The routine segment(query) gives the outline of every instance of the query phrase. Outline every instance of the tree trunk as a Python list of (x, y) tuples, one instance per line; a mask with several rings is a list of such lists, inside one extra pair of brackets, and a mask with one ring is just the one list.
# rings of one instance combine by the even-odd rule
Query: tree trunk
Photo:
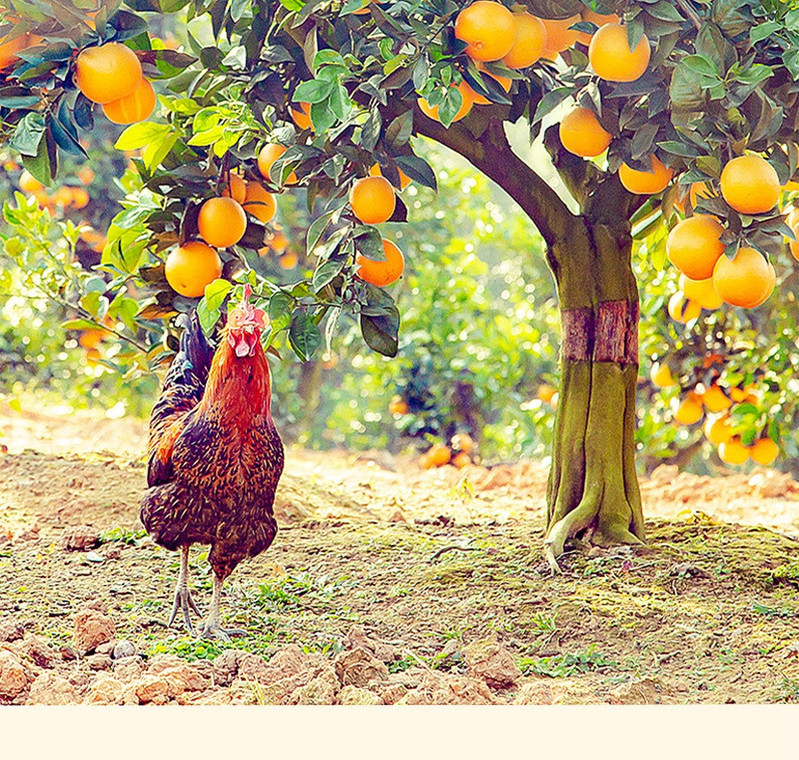
[(593, 544), (638, 543), (644, 540), (643, 515), (635, 465), (635, 402), (638, 368), (638, 331), (639, 309), (637, 287), (631, 266), (631, 240), (626, 219), (612, 227), (601, 223), (589, 227), (585, 216), (576, 221), (567, 242), (557, 243), (549, 253), (558, 288), (562, 324), (561, 381), (547, 498), (548, 520), (545, 547), (553, 571), (566, 541), (574, 536)]

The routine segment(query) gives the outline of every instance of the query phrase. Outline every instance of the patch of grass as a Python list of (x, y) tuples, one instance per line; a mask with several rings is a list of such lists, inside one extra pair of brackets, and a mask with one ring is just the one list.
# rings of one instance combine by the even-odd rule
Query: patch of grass
[(524, 675), (534, 674), (543, 675), (555, 678), (560, 677), (569, 677), (580, 673), (595, 672), (618, 667), (616, 662), (607, 658), (592, 647), (588, 647), (584, 652), (562, 654), (539, 658), (524, 657), (517, 664)]
[(753, 610), (757, 613), (764, 615), (769, 618), (790, 618), (799, 616), (799, 612), (795, 610), (785, 607), (778, 608), (776, 607), (771, 607), (757, 603), (753, 604)]
[(799, 703), (799, 680), (786, 677), (783, 677), (778, 686), (779, 690), (777, 701), (787, 703)]
[(799, 587), (799, 562), (792, 562), (780, 566), (774, 569), (771, 574), (772, 580), (776, 583), (787, 583)]
[(412, 657), (405, 657), (399, 660), (395, 660), (387, 665), (389, 673), (392, 674), (404, 671), (418, 664)]
[(145, 529), (133, 530), (128, 528), (118, 527), (114, 527), (100, 533), (99, 538), (101, 544), (112, 542), (119, 542), (135, 546), (141, 545), (142, 541), (147, 535)]

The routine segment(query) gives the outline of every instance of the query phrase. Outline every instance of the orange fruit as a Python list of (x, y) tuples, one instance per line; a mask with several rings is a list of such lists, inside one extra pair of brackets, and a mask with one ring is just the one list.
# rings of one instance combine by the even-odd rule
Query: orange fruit
[(796, 240), (792, 240), (788, 239), (789, 248), (792, 255), (796, 260), (799, 260), (799, 222), (797, 224), (791, 227), (794, 233)]
[(82, 331), (78, 339), (79, 344), (84, 348), (88, 350), (95, 349), (101, 342), (105, 336), (106, 331), (97, 327), (92, 329), (86, 329)]
[(751, 448), (750, 454), (753, 461), (763, 466), (769, 466), (775, 461), (778, 455), (779, 451), (778, 445), (769, 437), (764, 437), (756, 441)]
[(97, 366), (100, 362), (102, 356), (100, 352), (97, 348), (91, 348), (86, 351), (86, 361), (89, 366)]
[(349, 202), (354, 215), (362, 222), (366, 224), (377, 224), (387, 221), (393, 215), (396, 205), (396, 198), (394, 188), (383, 176), (371, 176), (359, 179), (353, 184), (349, 194)]
[(156, 96), (152, 85), (146, 78), (142, 77), (135, 90), (129, 95), (102, 105), (103, 112), (110, 121), (117, 124), (130, 124), (146, 120), (153, 112), (156, 102)]
[(712, 277), (700, 280), (691, 280), (681, 273), (679, 281), (679, 285), (680, 289), (688, 299), (695, 301), (704, 309), (713, 310), (721, 306), (722, 301), (716, 292), (713, 286)]
[(705, 391), (702, 397), (702, 401), (707, 410), (714, 413), (725, 411), (732, 405), (731, 401), (720, 387), (714, 383)]
[(673, 408), (673, 413), (675, 421), (683, 425), (691, 425), (696, 423), (702, 418), (703, 410), (700, 399), (694, 393), (690, 393), (687, 397), (681, 401), (674, 399)]
[(466, 433), (459, 433), (452, 436), (451, 440), (451, 444), (454, 449), (468, 454), (473, 450), (474, 442), (471, 436)]
[(771, 294), (775, 286), (776, 276), (773, 266), (755, 249), (741, 246), (732, 260), (722, 255), (716, 263), (712, 275), (714, 288), (721, 299), (728, 304), (745, 308), (753, 308), (762, 304)]
[(664, 363), (654, 363), (651, 368), (650, 373), (650, 378), (653, 384), (659, 388), (664, 388), (676, 385), (676, 382), (672, 374), (668, 365)]
[(756, 214), (770, 211), (778, 202), (781, 190), (777, 172), (765, 159), (756, 155), (744, 155), (730, 160), (723, 168), (720, 180), (721, 193), (725, 201), (737, 212), (747, 214)]
[[(402, 170), (398, 168), (400, 184), (400, 190), (404, 190), (412, 181)], [(382, 172), (379, 164), (375, 163), (370, 169), (369, 174), (371, 176), (376, 176), (383, 177)]]
[[(257, 160), (258, 169), (264, 179), (271, 181), (270, 172), (272, 165), (288, 150), (285, 146), (277, 144), (265, 144), (260, 151)], [(285, 182), (286, 185), (293, 185), (298, 181), (296, 173), (292, 171), (288, 176)]]
[(691, 205), (695, 208), (699, 199), (703, 198), (707, 199), (715, 196), (712, 186), (707, 182), (699, 182), (695, 183), (692, 183), (690, 187), (689, 194)]
[(561, 142), (564, 148), (575, 155), (583, 157), (595, 157), (603, 153), (608, 147), (612, 138), (611, 134), (603, 128), (594, 112), (584, 107), (576, 107), (564, 117), (559, 126), (559, 134)]
[(19, 178), (18, 182), (20, 189), (24, 192), (31, 194), (41, 193), (44, 189), (44, 185), (33, 177), (28, 170), (23, 170)]
[(71, 205), (76, 209), (81, 209), (88, 205), (90, 201), (90, 197), (87, 191), (81, 187), (70, 187), (71, 201)]
[(288, 245), (288, 241), (284, 233), (278, 230), (274, 232), (267, 238), (267, 242), (272, 251), (278, 254), (282, 254), (286, 249)]
[(299, 262), (299, 259), (296, 253), (290, 251), (282, 255), (279, 260), (279, 263), (282, 268), (288, 270), (295, 268)]
[[(473, 104), (472, 89), (464, 79), (458, 85), (450, 85), (456, 87), (461, 94), (462, 100), (461, 106), (453, 119), (453, 123), (465, 117), (471, 109)], [(417, 102), (422, 112), (429, 118), (435, 121), (441, 121), (438, 115), (439, 110), (439, 106), (430, 106), (425, 98), (419, 97)]]
[(0, 69), (4, 69), (19, 60), (18, 53), (27, 48), (38, 43), (40, 39), (36, 35), (24, 34), (13, 39), (9, 39), (9, 35), (3, 36), (0, 40)]
[(734, 436), (727, 441), (719, 445), (719, 457), (724, 463), (732, 465), (742, 465), (748, 460), (751, 452), (750, 448), (743, 445), (739, 436)]
[(353, 11), (353, 15), (364, 15), (370, 13), (369, 5), (373, 0), (362, 0), (363, 6), (357, 10)]
[(543, 22), (538, 18), (528, 13), (514, 13), (516, 24), (516, 36), (512, 47), (502, 59), (506, 66), (512, 69), (523, 69), (530, 66), (541, 58), (547, 39), (547, 29)]
[(246, 229), (247, 223), (246, 215), (241, 205), (231, 198), (216, 197), (205, 201), (201, 206), (198, 218), (198, 226), (200, 234), (205, 242), (216, 247), (223, 248), (233, 245), (241, 239)]
[(436, 466), (429, 455), (429, 451), (421, 455), (418, 460), (419, 466), (423, 469), (427, 470)]
[(516, 39), (516, 18), (503, 4), (489, 0), (477, 0), (459, 13), (455, 20), (454, 33), (456, 38), (467, 43), (466, 54), (474, 60), (481, 61), (495, 61), (501, 59), (510, 52)]
[(246, 196), (247, 184), (242, 177), (232, 172), (229, 172), (221, 193), (222, 197), (231, 197), (240, 204), (244, 203)]
[(245, 211), (264, 223), (268, 223), (274, 216), (276, 211), (276, 203), (273, 195), (266, 190), (260, 183), (253, 181), (246, 183), (245, 196), (245, 203), (241, 206)]
[(669, 260), (690, 280), (705, 280), (711, 277), (716, 264), (722, 256), (725, 246), (719, 239), (724, 229), (714, 216), (698, 214), (677, 223), (669, 233), (666, 243), (666, 250)]
[(404, 269), (404, 257), (398, 247), (391, 241), (383, 238), (383, 249), (386, 257), (384, 261), (378, 261), (364, 257), (363, 255), (357, 254), (355, 263), (358, 268), (356, 274), (359, 278), (374, 285), (381, 287), (394, 283), (401, 276)]
[(627, 27), (616, 22), (602, 25), (593, 36), (588, 49), (589, 62), (594, 71), (601, 79), (618, 82), (630, 82), (639, 79), (645, 72), (650, 60), (651, 52), (649, 41), (645, 35), (641, 37), (634, 50), (630, 49), (627, 37)]
[(649, 160), (652, 167), (652, 172), (641, 171), (633, 169), (623, 162), (617, 173), (622, 184), (629, 192), (636, 194), (656, 194), (665, 189), (673, 177), (673, 170), (665, 166), (656, 156), (652, 155)]
[(451, 456), (451, 452), (449, 448), (442, 444), (434, 444), (428, 451), (427, 453), (434, 466), (442, 466), (450, 462)]
[(394, 395), (388, 405), (389, 412), (393, 415), (403, 415), (409, 413), (409, 407), (403, 398), (399, 395)]
[(299, 102), (300, 110), (294, 108), (290, 108), (290, 115), (295, 124), (302, 130), (309, 129), (313, 132), (313, 127), (310, 115), (311, 104), (307, 102)]
[(570, 29), (570, 27), (582, 20), (578, 13), (565, 19), (551, 19), (541, 18), (546, 30), (546, 40), (542, 51), (541, 56), (550, 60), (555, 60), (559, 54), (574, 45), (579, 37), (579, 31)]
[(83, 166), (77, 173), (78, 179), (85, 185), (91, 184), (95, 177), (95, 173), (91, 167), (87, 166)]
[[(484, 76), (490, 76), (502, 86), (506, 93), (509, 91), (513, 81), (509, 78), (496, 75), (487, 71), (481, 62), (475, 65)], [(489, 105), (492, 101), (480, 94), (467, 83), (468, 91), (474, 105)]]
[(734, 436), (734, 429), (727, 415), (722, 415), (714, 418), (708, 417), (704, 429), (704, 434), (709, 441), (717, 445), (728, 442)]
[(206, 286), (222, 275), (222, 263), (216, 250), (199, 241), (193, 241), (186, 243), (170, 252), (166, 260), (165, 273), (167, 281), (172, 288), (181, 295), (188, 297), (201, 297), (204, 293)]
[(142, 69), (138, 58), (131, 49), (120, 43), (112, 42), (103, 45), (86, 48), (77, 56), (75, 82), (82, 93), (91, 101), (104, 104), (124, 98), (134, 92), (142, 79)]
[(537, 396), (542, 402), (546, 403), (550, 402), (557, 392), (555, 388), (548, 384), (545, 383), (540, 385), (537, 390)]
[(686, 298), (684, 293), (678, 291), (672, 295), (668, 303), (667, 309), (670, 316), (673, 320), (682, 323), (686, 323), (699, 317), (701, 313), (701, 306), (696, 302)]
[(459, 469), (471, 464), (471, 459), (469, 455), (465, 452), (461, 451), (454, 456), (451, 461), (452, 464)]

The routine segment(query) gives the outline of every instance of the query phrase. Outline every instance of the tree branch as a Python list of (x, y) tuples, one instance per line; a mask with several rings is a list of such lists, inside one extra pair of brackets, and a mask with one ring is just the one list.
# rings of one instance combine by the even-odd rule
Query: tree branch
[(550, 249), (567, 234), (574, 217), (555, 191), (535, 172), (513, 152), (505, 135), (502, 121), (492, 119), (481, 136), (477, 139), (462, 121), (447, 128), (423, 115), (419, 108), (414, 105), (414, 128), (418, 134), (428, 137), (457, 152), (506, 191), (521, 207), (537, 227)]
[(677, 4), (691, 21), (697, 30), (701, 30), (702, 26), (701, 19), (694, 9), (690, 4), (689, 0), (676, 0)]

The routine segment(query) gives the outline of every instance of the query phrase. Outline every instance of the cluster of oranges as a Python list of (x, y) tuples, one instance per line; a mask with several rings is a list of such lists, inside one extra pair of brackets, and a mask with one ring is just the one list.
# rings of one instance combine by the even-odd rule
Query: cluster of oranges
[[(703, 429), (706, 438), (718, 448), (719, 457), (726, 464), (741, 465), (750, 459), (764, 466), (771, 465), (777, 458), (779, 450), (776, 442), (766, 435), (760, 437), (750, 446), (746, 446), (737, 432), (731, 413), (736, 404), (758, 404), (761, 398), (757, 388), (753, 383), (743, 387), (724, 388), (716, 380), (708, 386), (698, 384), (681, 399), (673, 399), (673, 418), (679, 425), (693, 425), (705, 418)], [(665, 388), (678, 385), (667, 365), (655, 363), (651, 367), (650, 378), (656, 387)]]
[[(395, 188), (382, 175), (379, 165), (375, 164), (370, 171), (370, 176), (356, 180), (349, 193), (349, 203), (354, 216), (364, 224), (378, 224), (388, 221), (394, 213), (396, 206)], [(381, 287), (394, 283), (404, 272), (404, 257), (399, 248), (390, 240), (383, 238), (382, 243), (385, 259), (381, 261), (368, 258), (359, 253), (356, 256), (357, 276), (362, 280)], [(400, 183), (402, 189), (411, 180), (400, 172)]]
[(102, 45), (85, 48), (78, 55), (75, 66), (75, 84), (87, 99), (102, 106), (103, 112), (109, 120), (117, 124), (130, 124), (147, 119), (154, 110), (156, 98), (152, 85), (143, 75), (139, 59), (131, 49), (120, 43), (110, 42)]
[[(497, 81), (507, 93), (511, 88), (511, 79), (486, 71), (485, 64), (499, 61), (512, 70), (526, 69), (542, 59), (554, 61), (562, 53), (577, 43), (587, 45), (589, 63), (597, 76), (608, 81), (623, 82), (635, 81), (643, 75), (649, 63), (651, 52), (649, 41), (643, 35), (632, 49), (628, 43), (627, 31), (615, 14), (602, 15), (587, 9), (566, 19), (552, 19), (540, 18), (526, 12), (512, 12), (500, 3), (489, 0), (477, 0), (458, 14), (454, 27), (455, 37), (466, 44), (465, 54), (474, 61), (479, 71)], [(599, 155), (607, 148), (610, 138), (591, 111), (583, 108), (568, 120), (561, 136), (580, 156)], [(462, 103), (452, 122), (466, 117), (474, 105), (486, 105), (491, 102), (473, 89), (465, 80), (450, 85), (460, 92)], [(433, 120), (440, 121), (439, 106), (431, 106), (424, 97), (419, 97), (418, 104), (423, 113)], [(599, 28), (593, 34), (571, 28), (579, 22), (590, 22)]]
[(222, 263), (216, 248), (225, 248), (237, 244), (246, 232), (248, 214), (266, 224), (275, 216), (276, 206), (275, 197), (256, 180), (246, 180), (238, 174), (228, 171), (220, 195), (207, 200), (200, 206), (197, 223), (201, 240), (189, 241), (170, 252), (166, 259), (165, 274), (168, 283), (179, 294), (188, 297), (202, 297), (207, 285), (222, 275)]
[[(70, 185), (64, 185), (57, 188), (50, 195), (46, 190), (44, 185), (33, 177), (27, 170), (23, 170), (19, 176), (18, 183), (21, 190), (29, 195), (34, 196), (41, 207), (52, 211), (55, 207), (70, 208), (78, 210), (86, 207), (91, 200), (88, 192), (84, 186)], [(78, 179), (85, 185), (90, 184), (94, 177), (93, 171), (88, 167), (83, 167), (78, 174)]]
[[(772, 264), (754, 248), (741, 245), (732, 259), (724, 255), (725, 246), (721, 239), (725, 230), (717, 218), (708, 214), (695, 214), (675, 224), (667, 237), (666, 250), (669, 259), (681, 272), (680, 291), (672, 299), (669, 306), (670, 315), (679, 321), (688, 321), (698, 316), (702, 308), (715, 309), (723, 302), (737, 307), (754, 308), (765, 302), (773, 291), (776, 283), (776, 273)], [(782, 189), (775, 169), (762, 157), (755, 155), (745, 155), (730, 160), (723, 169), (719, 182), (721, 195), (730, 207), (742, 214), (756, 214), (769, 212), (776, 206)], [(711, 191), (704, 182), (704, 187), (690, 190), (706, 197)]]
[(467, 433), (457, 433), (450, 439), (450, 446), (438, 443), (433, 445), (419, 457), (418, 462), (422, 469), (431, 469), (449, 464), (460, 469), (472, 463), (472, 453), (474, 449), (474, 441)]

